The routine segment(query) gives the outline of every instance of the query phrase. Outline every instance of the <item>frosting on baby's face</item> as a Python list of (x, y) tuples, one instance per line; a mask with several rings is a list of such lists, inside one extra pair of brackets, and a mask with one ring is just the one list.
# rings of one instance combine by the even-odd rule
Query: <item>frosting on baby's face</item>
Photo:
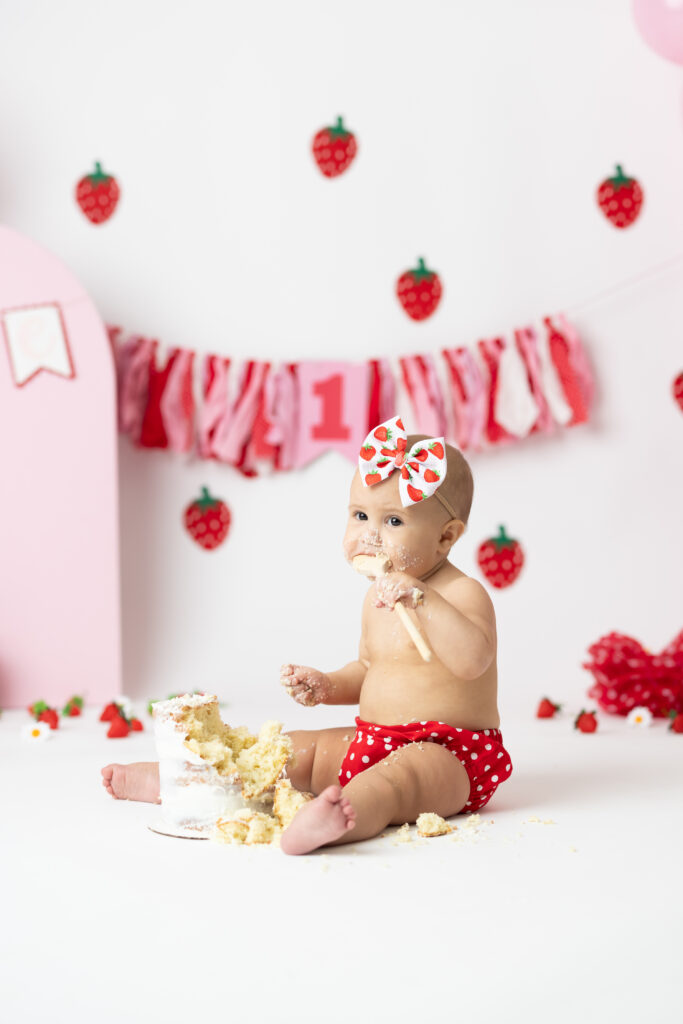
[(406, 572), (417, 577), (424, 575), (446, 556), (452, 545), (463, 532), (463, 525), (453, 528), (452, 524), (460, 521), (449, 519), (448, 514), (433, 496), (422, 502), (403, 507), (400, 501), (397, 472), (381, 483), (366, 487), (357, 471), (351, 485), (348, 520), (343, 543), (344, 552), (349, 563), (356, 555), (376, 555), (381, 551), (391, 559), (393, 570)]

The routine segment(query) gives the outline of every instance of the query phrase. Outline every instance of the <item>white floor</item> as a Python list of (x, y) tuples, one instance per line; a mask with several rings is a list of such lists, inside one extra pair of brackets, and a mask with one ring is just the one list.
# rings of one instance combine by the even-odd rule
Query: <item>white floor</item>
[[(434, 1019), (491, 1022), (639, 1021), (681, 1021), (681, 846), (683, 839), (683, 737), (667, 732), (664, 723), (636, 732), (621, 719), (602, 718), (598, 734), (577, 734), (568, 719), (507, 721), (502, 730), (516, 770), (482, 815), (478, 834), (457, 817), (457, 842), (449, 837), (397, 845), (391, 832), (386, 837), (301, 858), (287, 858), (278, 849), (233, 847), (162, 837), (146, 829), (158, 808), (111, 800), (100, 786), (99, 769), (106, 762), (151, 759), (154, 754), (150, 731), (112, 742), (93, 712), (66, 722), (51, 741), (35, 745), (19, 738), (28, 714), (14, 711), (0, 718), (1, 877), (0, 1016), (10, 1024), (38, 1021), (108, 1022), (227, 1020), (313, 1022)], [(233, 724), (259, 725), (260, 710), (234, 706), (228, 715)], [(321, 709), (315, 721), (340, 724), (349, 709)], [(311, 726), (311, 713), (294, 706), (286, 726)]]

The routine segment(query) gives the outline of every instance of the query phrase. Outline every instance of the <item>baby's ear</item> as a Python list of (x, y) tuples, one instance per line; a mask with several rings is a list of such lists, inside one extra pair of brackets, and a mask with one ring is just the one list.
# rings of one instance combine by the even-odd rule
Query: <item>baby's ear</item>
[(449, 550), (458, 541), (465, 531), (465, 523), (459, 519), (451, 519), (445, 525), (442, 530), (440, 541), (445, 550)]

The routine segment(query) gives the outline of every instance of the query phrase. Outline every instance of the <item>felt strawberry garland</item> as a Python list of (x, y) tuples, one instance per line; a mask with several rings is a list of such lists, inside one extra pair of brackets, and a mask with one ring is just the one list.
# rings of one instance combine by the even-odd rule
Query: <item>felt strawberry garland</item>
[(82, 177), (77, 184), (75, 192), (77, 202), (86, 217), (94, 224), (101, 224), (108, 220), (114, 212), (120, 198), (120, 188), (115, 177), (104, 172), (100, 163), (96, 162), (94, 171)]
[(206, 550), (213, 550), (222, 544), (227, 536), (231, 522), (231, 514), (226, 504), (220, 499), (213, 497), (205, 486), (201, 488), (201, 496), (190, 503), (184, 511), (184, 521), (185, 527), (194, 541)]
[(318, 361), (273, 363), (251, 359), (241, 360), (210, 354), (201, 357), (190, 349), (174, 348), (164, 356), (157, 341), (137, 335), (125, 337), (120, 328), (109, 328), (117, 369), (119, 429), (140, 447), (166, 448), (231, 465), (247, 476), (301, 468), (323, 452), (334, 449), (356, 462), (359, 443), (371, 427), (394, 417), (398, 406), (412, 416), (411, 428), (431, 436), (443, 436), (464, 451), (511, 444), (538, 432), (546, 434), (587, 421), (593, 399), (594, 386), (591, 368), (576, 330), (560, 313), (487, 342), (394, 359), (380, 358), (355, 363)]
[(417, 267), (404, 271), (398, 279), (396, 285), (396, 294), (401, 305), (408, 316), (415, 321), (423, 321), (434, 313), (442, 297), (443, 288), (438, 274), (426, 267), (424, 259), (420, 256)]
[(325, 177), (334, 178), (346, 171), (356, 156), (358, 148), (355, 135), (344, 126), (342, 117), (340, 115), (333, 126), (324, 127), (315, 134), (312, 144), (312, 150), (314, 158), (320, 170)]
[(622, 229), (632, 225), (639, 216), (644, 197), (642, 188), (638, 180), (625, 175), (621, 166), (616, 164), (616, 174), (602, 181), (597, 190), (597, 202), (605, 217), (616, 227)]
[(524, 563), (524, 554), (519, 542), (506, 534), (505, 528), (501, 524), (498, 534), (485, 540), (478, 548), (477, 559), (480, 569), (490, 584), (497, 589), (502, 589), (512, 584), (518, 578)]

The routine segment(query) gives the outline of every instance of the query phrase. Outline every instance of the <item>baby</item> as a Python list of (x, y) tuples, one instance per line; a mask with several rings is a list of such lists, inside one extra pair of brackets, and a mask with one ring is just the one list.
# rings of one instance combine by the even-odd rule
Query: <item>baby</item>
[[(294, 787), (317, 795), (301, 808), (280, 840), (286, 854), (304, 854), (322, 846), (354, 842), (378, 835), (387, 825), (413, 822), (425, 810), (445, 817), (482, 808), (513, 769), (498, 727), (495, 613), (485, 589), (447, 561), (451, 549), (465, 531), (474, 488), (470, 468), (460, 452), (440, 439), (406, 435), (399, 417), (372, 430), (363, 446), (352, 483), (344, 550), (349, 563), (358, 555), (388, 557), (391, 571), (376, 576), (364, 600), (358, 659), (331, 673), (290, 663), (281, 669), (281, 683), (299, 704), (360, 705), (355, 732), (349, 727), (290, 733), (295, 750), (286, 771)], [(159, 790), (157, 765), (144, 764), (103, 768), (103, 784), (113, 796), (156, 801)], [(401, 600), (432, 651), (431, 659), (425, 662), (393, 607)]]

